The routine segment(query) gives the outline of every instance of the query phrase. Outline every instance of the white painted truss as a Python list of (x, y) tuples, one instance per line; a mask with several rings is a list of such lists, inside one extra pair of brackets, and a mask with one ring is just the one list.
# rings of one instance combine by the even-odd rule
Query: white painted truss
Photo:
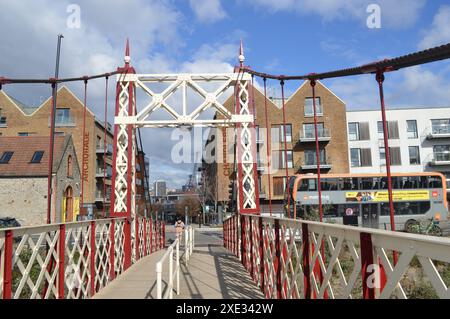
[[(195, 126), (207, 127), (228, 126), (238, 123), (248, 123), (253, 122), (253, 117), (246, 114), (232, 114), (223, 104), (219, 102), (219, 98), (229, 89), (234, 87), (238, 79), (248, 82), (252, 77), (248, 74), (243, 74), (232, 73), (228, 74), (127, 74), (118, 76), (118, 81), (133, 85), (137, 88), (139, 88), (151, 98), (151, 102), (143, 107), (135, 116), (120, 114), (115, 118), (115, 124), (132, 124), (138, 127), (172, 127)], [(180, 88), (182, 93), (182, 109), (181, 113), (176, 111), (174, 106), (168, 101)], [(198, 105), (189, 105), (189, 101), (187, 97), (187, 89), (190, 88), (200, 96), (203, 101)], [(222, 115), (223, 119), (199, 119), (199, 116), (208, 109), (212, 109)], [(154, 112), (161, 109), (168, 114), (168, 119), (156, 120), (148, 119)], [(170, 85), (160, 93), (157, 93), (146, 85), (151, 83), (168, 84)], [(211, 93), (201, 86), (201, 83), (216, 83), (221, 85)]]
[[(114, 212), (135, 218), (135, 158), (136, 154), (135, 131), (137, 127), (163, 128), (190, 127), (196, 126), (207, 127), (234, 126), (238, 131), (238, 157), (239, 167), (239, 211), (243, 213), (258, 213), (259, 207), (257, 197), (256, 172), (254, 151), (256, 146), (251, 130), (254, 124), (254, 117), (250, 109), (250, 101), (251, 75), (244, 73), (214, 74), (140, 74), (128, 73), (118, 75), (117, 79), (118, 85), (117, 99), (118, 111), (116, 111), (115, 124), (118, 128), (117, 140), (116, 169), (116, 176), (114, 182), (115, 199), (114, 204)], [(233, 89), (237, 92), (235, 114), (227, 109), (219, 100), (224, 93)], [(150, 97), (150, 102), (137, 109), (135, 89)], [(188, 99), (188, 89), (196, 93), (202, 101), (197, 105), (193, 105), (192, 99)], [(214, 110), (218, 116), (213, 119), (200, 119), (200, 115), (208, 110)], [(131, 235), (133, 239), (132, 252), (134, 261), (135, 255), (135, 223), (131, 223)], [(168, 119), (150, 119), (151, 115), (162, 110)], [(157, 84), (166, 86), (159, 94), (153, 87)], [(181, 111), (177, 111), (175, 106), (171, 103), (174, 99), (181, 104)], [(211, 84), (216, 84), (216, 88), (208, 90), (204, 87), (211, 87)], [(181, 90), (181, 98), (174, 95)], [(129, 153), (130, 146), (133, 156)], [(127, 200), (132, 200), (129, 206)]]

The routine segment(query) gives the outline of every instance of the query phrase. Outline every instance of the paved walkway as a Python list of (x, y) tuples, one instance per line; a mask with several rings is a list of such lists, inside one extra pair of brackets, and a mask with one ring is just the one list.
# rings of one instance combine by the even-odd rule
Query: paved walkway
[[(189, 299), (258, 299), (263, 298), (262, 294), (237, 258), (223, 248), (221, 236), (221, 232), (195, 232), (195, 247), (188, 266), (184, 266), (184, 257), (181, 263), (180, 288), (180, 295), (173, 294), (174, 298)], [(156, 279), (155, 268), (156, 262), (162, 257), (164, 250), (155, 253), (140, 260), (127, 271), (94, 296), (94, 298), (115, 299), (151, 299), (156, 298)], [(170, 244), (172, 235), (168, 231), (167, 236)], [(167, 273), (163, 272), (163, 281), (168, 278)], [(180, 247), (180, 255), (185, 248)], [(165, 283), (163, 283), (163, 294), (165, 287)]]

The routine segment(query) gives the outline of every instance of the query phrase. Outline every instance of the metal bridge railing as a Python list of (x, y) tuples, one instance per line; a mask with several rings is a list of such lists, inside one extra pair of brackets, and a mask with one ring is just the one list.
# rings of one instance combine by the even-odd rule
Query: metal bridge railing
[[(249, 215), (236, 215), (224, 221), (224, 246), (240, 258), (243, 264), (267, 298), (289, 299), (294, 298), (304, 299), (359, 298), (369, 299), (382, 298), (450, 298), (450, 279), (448, 275), (450, 268), (450, 239), (420, 235), (300, 220), (282, 219)], [(398, 255), (398, 262), (394, 264), (392, 255), (395, 250)]]
[[(124, 226), (128, 221), (124, 218), (98, 220), (5, 229), (0, 229), (0, 298), (5, 299), (61, 299), (65, 298), (69, 299), (90, 298), (102, 288), (109, 284), (115, 277), (125, 271), (124, 267), (125, 253), (125, 239)], [(164, 247), (164, 225), (144, 218), (139, 217), (134, 221), (139, 230), (132, 240), (132, 246), (137, 252), (137, 259), (141, 258)]]
[[(169, 246), (166, 252), (160, 260), (156, 263), (157, 291), (157, 299), (162, 299), (173, 298), (174, 282), (174, 276), (176, 279), (176, 292), (179, 296), (180, 288), (180, 265), (179, 242), (181, 241), (177, 237), (171, 246)], [(163, 266), (166, 261), (168, 261), (168, 277), (167, 286), (163, 297), (162, 291), (162, 284), (163, 280), (162, 278)], [(174, 251), (175, 253), (175, 270), (173, 266), (174, 258)]]
[[(176, 282), (176, 294), (179, 295), (180, 291), (180, 245), (182, 238), (177, 236), (174, 242), (168, 248), (164, 255), (156, 264), (156, 277), (157, 299), (173, 299), (174, 283), (174, 277)], [(185, 236), (184, 257), (185, 265), (188, 266), (189, 259), (193, 252), (194, 244), (194, 231), (192, 227), (187, 227), (184, 232)], [(165, 263), (168, 263), (168, 275), (166, 287), (164, 294), (163, 293), (163, 272)], [(175, 267), (172, 265), (175, 260)]]

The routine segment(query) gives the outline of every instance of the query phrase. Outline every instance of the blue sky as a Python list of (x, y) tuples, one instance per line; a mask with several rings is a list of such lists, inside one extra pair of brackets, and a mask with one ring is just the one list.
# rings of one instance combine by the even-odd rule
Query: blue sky
[[(16, 1), (0, 0), (0, 25), (4, 31), (0, 45), (0, 76), (21, 77), (49, 77), (53, 74), (56, 39), (58, 33), (64, 34), (60, 76), (76, 76), (110, 71), (123, 64), (124, 39), (130, 37), (132, 62), (138, 73), (193, 72), (228, 72), (236, 64), (239, 40), (243, 40), (247, 65), (259, 71), (280, 74), (301, 74), (343, 68), (403, 54), (450, 42), (450, 2), (439, 0), (341, 0), (152, 0), (107, 1), (65, 0), (56, 2), (48, 0)], [(413, 106), (450, 106), (450, 62), (445, 61), (388, 74), (386, 80), (386, 96), (388, 106), (402, 107)], [(168, 130), (150, 131), (143, 132), (145, 150), (150, 157), (152, 168), (151, 179), (167, 178), (170, 186), (178, 186), (186, 180), (192, 164), (174, 164), (169, 157), (174, 143)], [(377, 87), (372, 75), (340, 79), (327, 80), (323, 82), (347, 103), (347, 109), (378, 108)], [(27, 104), (38, 105), (49, 96), (50, 90), (44, 86), (9, 86), (4, 89)], [(103, 81), (93, 81), (89, 87), (89, 103), (94, 112), (102, 117)], [(381, 29), (369, 29), (366, 24), (368, 4), (379, 4), (381, 11)], [(67, 6), (72, 3), (80, 5), (81, 28), (72, 29), (67, 27)], [(82, 85), (74, 84), (69, 86), (81, 99)], [(300, 82), (287, 83), (287, 92), (295, 91)], [(112, 106), (114, 99), (114, 88), (111, 82), (109, 99)], [(269, 82), (274, 89), (278, 89), (277, 82)]]

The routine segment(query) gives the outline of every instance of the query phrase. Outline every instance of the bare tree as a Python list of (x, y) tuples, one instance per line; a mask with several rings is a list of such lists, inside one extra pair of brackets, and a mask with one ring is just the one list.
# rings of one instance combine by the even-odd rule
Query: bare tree
[(184, 216), (185, 214), (185, 207), (188, 207), (188, 216), (193, 217), (193, 216), (197, 216), (198, 212), (201, 211), (201, 205), (198, 197), (194, 195), (190, 196), (188, 196), (179, 201), (176, 205), (176, 212), (178, 216)]

